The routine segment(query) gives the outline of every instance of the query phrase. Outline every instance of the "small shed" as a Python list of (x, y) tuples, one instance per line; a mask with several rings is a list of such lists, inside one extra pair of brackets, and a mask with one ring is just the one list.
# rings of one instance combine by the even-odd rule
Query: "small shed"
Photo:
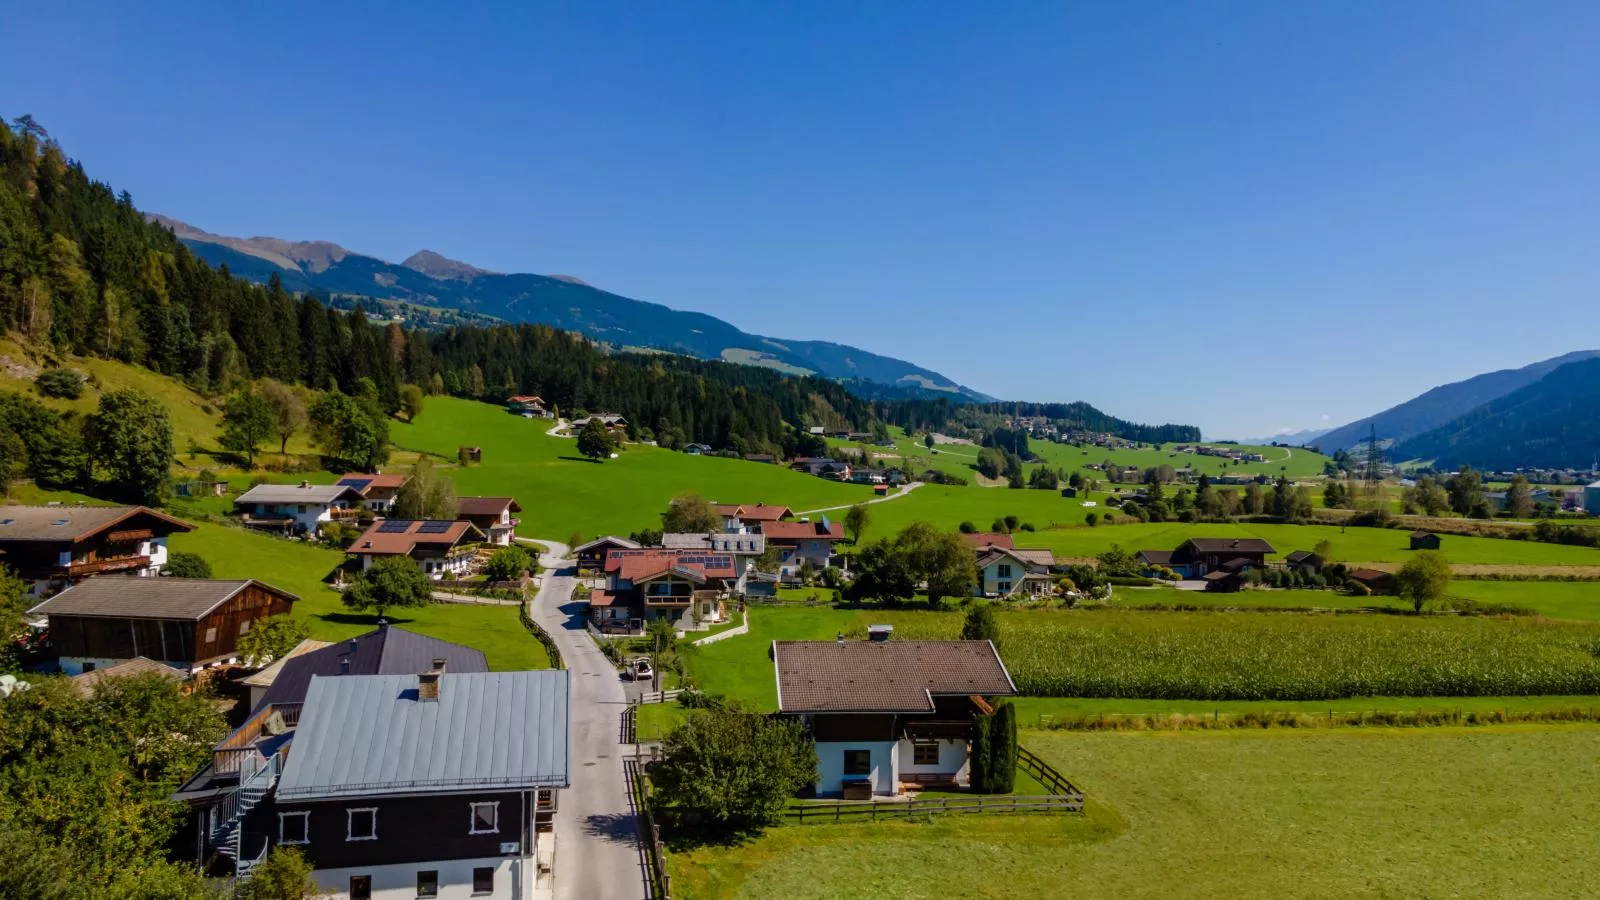
[(473, 446), (462, 446), (458, 448), (458, 461), (463, 464), (474, 463), (481, 463), (481, 447)]
[(1438, 534), (1426, 531), (1419, 530), (1411, 532), (1409, 539), (1411, 550), (1439, 550), (1441, 546), (1441, 538)]
[(872, 486), (875, 496), (884, 497), (888, 496), (889, 490), (889, 485), (885, 483), (879, 483)]
[(1062, 498), (1076, 498), (1078, 495), (1078, 489), (1071, 487), (1064, 487), (1059, 491)]

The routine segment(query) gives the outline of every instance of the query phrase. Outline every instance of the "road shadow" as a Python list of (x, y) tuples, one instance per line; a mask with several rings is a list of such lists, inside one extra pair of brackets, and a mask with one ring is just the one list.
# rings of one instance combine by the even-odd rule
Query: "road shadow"
[(584, 820), (583, 829), (585, 834), (615, 843), (636, 846), (639, 840), (639, 826), (637, 817), (631, 813), (605, 813), (588, 815)]

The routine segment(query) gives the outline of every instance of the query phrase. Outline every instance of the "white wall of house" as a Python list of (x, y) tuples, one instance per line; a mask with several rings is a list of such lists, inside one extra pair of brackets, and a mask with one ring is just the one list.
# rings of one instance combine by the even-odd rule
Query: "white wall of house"
[(127, 658), (109, 658), (67, 657), (59, 657), (58, 664), (63, 675), (74, 676), (93, 670), (104, 669), (127, 660)]
[(472, 555), (463, 553), (452, 557), (440, 558), (426, 558), (419, 561), (425, 573), (431, 578), (439, 580), (448, 575), (453, 578), (459, 578), (467, 574), (473, 559)]
[(828, 566), (833, 554), (833, 542), (828, 540), (803, 539), (793, 544), (777, 544), (780, 551), (780, 576), (791, 577), (797, 575), (805, 562), (810, 561), (816, 570), (820, 571)]
[[(816, 743), (819, 762), (816, 790), (819, 795), (837, 795), (842, 792), (844, 778), (870, 777), (876, 794), (891, 795), (898, 793), (899, 757), (897, 741), (832, 741)], [(868, 750), (871, 754), (871, 770), (867, 776), (844, 774), (845, 750)]]
[(897, 753), (899, 758), (898, 773), (947, 774), (954, 773), (958, 784), (966, 784), (968, 779), (968, 745), (964, 739), (938, 739), (935, 743), (939, 752), (937, 762), (930, 764), (915, 764), (915, 742), (903, 738), (897, 745)]
[(1600, 516), (1600, 482), (1587, 486), (1584, 490), (1584, 508), (1591, 516)]
[[(414, 900), (418, 897), (417, 880), (419, 871), (438, 871), (438, 900), (529, 900), (533, 895), (535, 868), (531, 855), (415, 862), (383, 865), (314, 870), (313, 875), (325, 897), (348, 899), (351, 876), (367, 876), (371, 878), (373, 900)], [(495, 868), (494, 889), (491, 893), (473, 893), (473, 870), (479, 867)]]
[(1001, 559), (980, 570), (978, 592), (981, 597), (995, 595), (1006, 596), (1019, 589), (1026, 571), (1025, 567), (1019, 562), (1009, 559)]
[(268, 518), (288, 517), (292, 519), (295, 531), (314, 531), (323, 523), (332, 521), (333, 517), (331, 511), (336, 505), (342, 508), (345, 504), (301, 503), (293, 504), (289, 503), (275, 504), (247, 503), (241, 505), (247, 513), (257, 517)]

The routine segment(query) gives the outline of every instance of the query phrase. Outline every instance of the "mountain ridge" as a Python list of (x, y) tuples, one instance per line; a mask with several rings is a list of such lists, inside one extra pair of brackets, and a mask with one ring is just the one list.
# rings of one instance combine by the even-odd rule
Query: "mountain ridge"
[(1537, 380), (1479, 406), (1439, 426), (1395, 445), (1390, 452), (1393, 459), (1425, 459), (1444, 469), (1464, 464), (1488, 470), (1505, 470), (1523, 467), (1586, 468), (1600, 455), (1600, 353), (1559, 365)]
[(1483, 405), (1506, 396), (1543, 378), (1550, 373), (1568, 364), (1600, 356), (1600, 350), (1577, 350), (1518, 368), (1497, 370), (1435, 387), (1391, 408), (1330, 430), (1314, 442), (1326, 452), (1348, 449), (1366, 440), (1374, 427), (1380, 440), (1400, 444), (1414, 437), (1441, 427)]
[(173, 230), (174, 234), (210, 265), (227, 265), (232, 273), (260, 282), (277, 275), (288, 290), (358, 296), (468, 311), (514, 322), (532, 322), (581, 333), (619, 348), (640, 348), (767, 367), (795, 374), (814, 374), (837, 380), (857, 379), (954, 399), (989, 401), (991, 397), (913, 363), (836, 342), (794, 340), (748, 333), (715, 316), (632, 298), (599, 289), (574, 276), (492, 272), (428, 251), (420, 251), (400, 264), (353, 252), (327, 241), (292, 241), (268, 237), (239, 238), (214, 234), (169, 216), (152, 214), (147, 217)]

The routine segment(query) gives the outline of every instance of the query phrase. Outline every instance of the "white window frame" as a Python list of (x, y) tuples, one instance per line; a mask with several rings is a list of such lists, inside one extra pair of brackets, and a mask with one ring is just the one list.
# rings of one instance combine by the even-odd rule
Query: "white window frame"
[[(500, 830), (498, 813), (499, 801), (476, 801), (469, 803), (469, 835), (486, 834), (498, 834)], [(477, 828), (477, 808), (485, 806), (490, 807), (493, 812), (493, 828), (481, 830)]]
[[(375, 807), (361, 807), (357, 808), (347, 808), (347, 833), (346, 842), (377, 840), (376, 825), (376, 813), (379, 809)], [(370, 813), (372, 825), (371, 834), (367, 836), (353, 836), (352, 828), (353, 822), (353, 814), (363, 812)]]
[[(288, 845), (309, 845), (309, 811), (279, 812), (279, 844)], [(297, 841), (288, 840), (284, 836), (284, 821), (289, 817), (300, 817), (302, 821), (302, 839)]]

